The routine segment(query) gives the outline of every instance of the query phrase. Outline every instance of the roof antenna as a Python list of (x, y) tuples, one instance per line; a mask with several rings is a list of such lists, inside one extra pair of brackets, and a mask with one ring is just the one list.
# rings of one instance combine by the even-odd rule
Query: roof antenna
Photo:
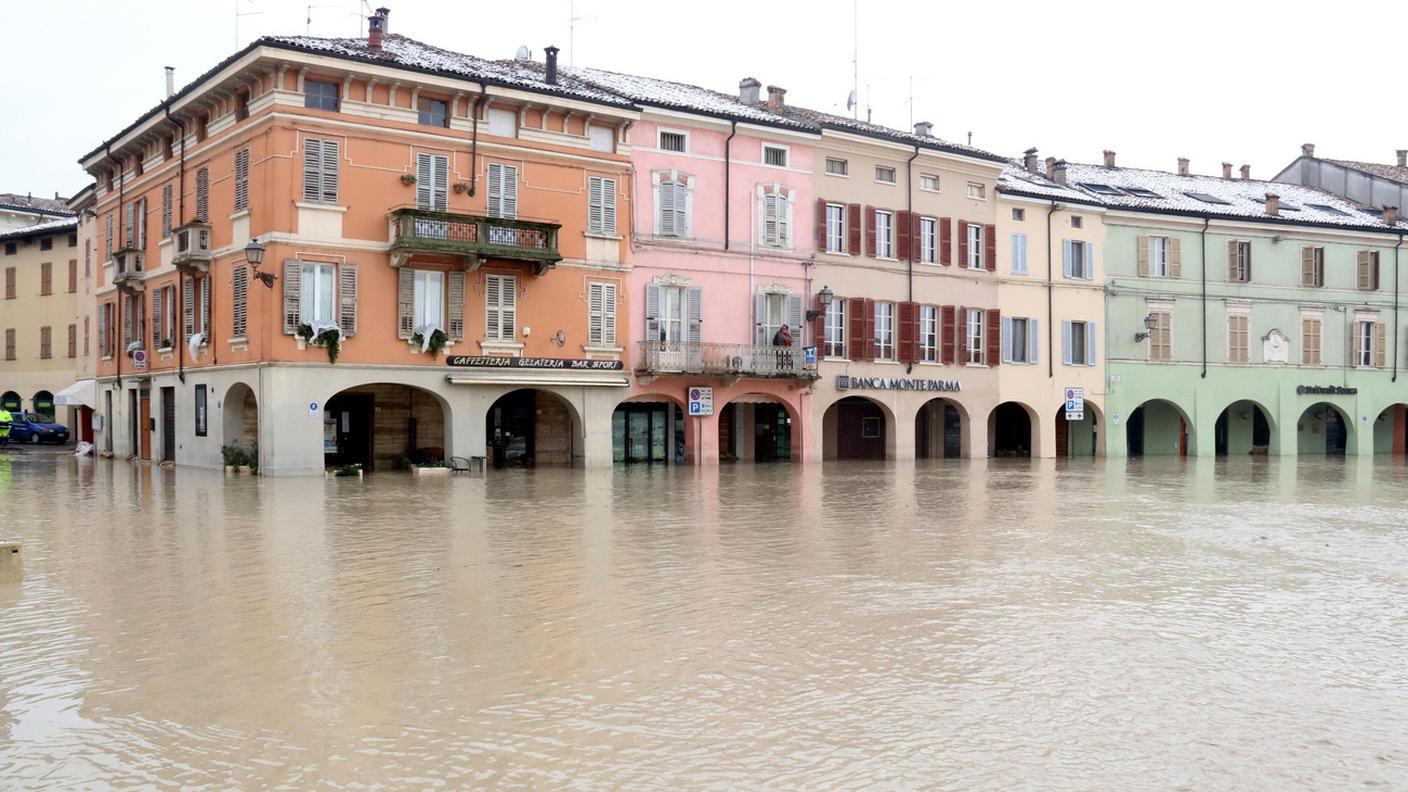
[(858, 106), (858, 0), (853, 0), (853, 88), (848, 101), (848, 108), (852, 111), (853, 120), (857, 120)]
[(575, 67), (575, 27), (577, 22), (593, 22), (597, 21), (597, 16), (577, 16), (575, 13), (575, 0), (572, 0), (569, 4), (569, 68)]
[[(238, 51), (240, 41), (239, 30), (239, 22), (241, 16), (261, 15), (263, 11), (254, 11), (240, 12), (240, 0), (234, 0), (234, 29), (235, 47)], [(246, 0), (246, 2), (253, 2), (253, 0)]]
[(972, 134), (973, 134), (970, 130), (967, 134), (967, 145), (971, 147), (972, 145)]
[(914, 125), (913, 118), (914, 115), (913, 110), (914, 105), (913, 86), (913, 79), (912, 74), (909, 78), (909, 97), (907, 103), (909, 107), (909, 128), (913, 129)]

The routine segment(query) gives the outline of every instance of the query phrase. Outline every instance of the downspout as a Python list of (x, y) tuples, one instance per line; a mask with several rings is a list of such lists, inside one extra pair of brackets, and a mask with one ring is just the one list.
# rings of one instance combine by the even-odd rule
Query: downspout
[(1054, 298), (1053, 261), (1052, 216), (1060, 207), (1057, 201), (1051, 199), (1046, 218), (1047, 258), (1046, 288), (1047, 296), (1048, 362), (1048, 379), (1054, 379), (1054, 358), (1056, 350), (1054, 344)]
[[(165, 117), (175, 128), (180, 140), (177, 193), (178, 201), (177, 228), (184, 223), (184, 182), (186, 149), (184, 127), (180, 122), (170, 119), (170, 98), (164, 102)], [(172, 316), (173, 326), (178, 328), (180, 339), (177, 344), (178, 376), (180, 383), (185, 384), (184, 359), (184, 350), (185, 342), (183, 317)], [(184, 295), (184, 276), (178, 269), (177, 295)]]
[(1202, 364), (1201, 379), (1207, 379), (1207, 312), (1206, 235), (1210, 222), (1210, 217), (1204, 216), (1204, 226), (1200, 233), (1201, 283), (1201, 294), (1202, 328), (1201, 332), (1202, 346)]
[[(121, 357), (126, 354), (126, 339), (119, 334), (118, 328), (122, 327), (125, 317), (122, 313), (122, 299), (115, 299), (113, 337), (122, 339), (120, 344), (114, 345), (123, 347), (120, 351), (116, 349), (114, 354), (115, 370), (115, 384), (120, 388), (122, 383), (121, 378)], [(118, 228), (119, 242), (117, 249), (121, 250), (125, 245), (125, 227), (123, 213), (125, 200), (123, 163), (118, 159), (117, 164), (117, 172), (119, 196), (119, 204), (116, 211), (116, 221), (114, 225)], [(111, 159), (110, 144), (105, 147), (109, 159)], [(118, 296), (121, 297), (121, 290), (118, 290)], [(114, 267), (114, 276), (117, 271)]]
[(481, 90), (472, 107), (470, 120), (472, 129), (471, 154), (471, 178), (468, 194), (471, 198), (476, 195), (477, 179), (477, 154), (478, 122), (481, 109), (487, 98), (487, 87), (485, 83), (480, 82)]
[(737, 120), (732, 120), (731, 125), (731, 133), (725, 140), (724, 155), (724, 170), (725, 184), (724, 207), (724, 248), (727, 252), (730, 248), (730, 203), (731, 159), (730, 155), (731, 149), (731, 141), (736, 134)]
[[(909, 227), (904, 232), (910, 236), (910, 246), (908, 250), (907, 263), (908, 302), (914, 303), (914, 269), (915, 249), (920, 242), (913, 233), (916, 227), (913, 216), (913, 184), (912, 163), (920, 154), (920, 146), (915, 143), (913, 155), (906, 162), (907, 196), (906, 221)], [(915, 361), (908, 361), (906, 369), (906, 375), (912, 373)]]
[(1393, 371), (1391, 382), (1396, 382), (1398, 365), (1399, 323), (1399, 255), (1404, 241), (1404, 234), (1400, 231), (1398, 242), (1395, 249), (1394, 267), (1395, 271), (1394, 286), (1394, 326)]

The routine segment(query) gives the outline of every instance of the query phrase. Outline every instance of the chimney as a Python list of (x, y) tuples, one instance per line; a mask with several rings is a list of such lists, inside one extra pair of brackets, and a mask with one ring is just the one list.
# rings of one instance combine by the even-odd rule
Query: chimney
[(368, 25), (367, 48), (370, 52), (381, 53), (386, 18), (378, 12), (368, 18)]
[(1067, 182), (1067, 165), (1066, 160), (1062, 159), (1056, 161), (1053, 166), (1053, 181), (1064, 186)]
[(1383, 205), (1382, 210), (1381, 219), (1385, 225), (1395, 226), (1399, 220), (1399, 209), (1397, 206)]
[(1222, 172), (1223, 170), (1222, 178), (1226, 180), (1231, 180), (1233, 177), (1232, 172), (1233, 164), (1228, 162), (1222, 162)]
[(739, 86), (739, 101), (744, 104), (749, 105), (755, 105), (759, 103), (760, 99), (760, 91), (761, 83), (753, 77), (747, 77), (740, 81)]
[(1045, 174), (1047, 179), (1054, 180), (1056, 158), (1052, 157), (1047, 157), (1045, 160)]
[(1177, 172), (1179, 176), (1188, 176), (1190, 172), (1190, 159), (1185, 157), (1181, 157), (1177, 159), (1178, 167)]
[(1024, 152), (1023, 167), (1027, 172), (1038, 175), (1040, 172), (1038, 168), (1037, 148), (1033, 147), (1028, 149)]
[(769, 110), (778, 111), (783, 108), (786, 89), (776, 86), (771, 85), (767, 86), (768, 93), (767, 106)]
[(1280, 203), (1280, 199), (1278, 195), (1270, 193), (1265, 193), (1265, 208), (1266, 214), (1274, 216), (1279, 215)]
[(1116, 152), (1109, 150), (1103, 150), (1104, 160), (1104, 168), (1116, 168)]
[(1315, 147), (1314, 143), (1306, 143), (1301, 146), (1302, 156), (1307, 157), (1314, 157)]
[(165, 97), (170, 99), (174, 94), (174, 67), (170, 66), (164, 67), (165, 73)]
[(1245, 164), (1240, 167), (1240, 178), (1243, 180), (1250, 180), (1250, 165)]
[(385, 35), (389, 34), (389, 17), (390, 9), (383, 6), (375, 9), (375, 13), (381, 16), (382, 20), (382, 34)]
[(923, 137), (928, 137), (932, 136), (932, 123), (924, 121), (914, 123), (914, 131), (915, 135)]
[(556, 46), (549, 45), (544, 49), (546, 60), (546, 69), (545, 80), (547, 84), (556, 85), (558, 68), (557, 63), (557, 56), (560, 50)]
[(1401, 168), (1408, 167), (1408, 149), (1401, 149), (1396, 150), (1397, 160), (1397, 166)]

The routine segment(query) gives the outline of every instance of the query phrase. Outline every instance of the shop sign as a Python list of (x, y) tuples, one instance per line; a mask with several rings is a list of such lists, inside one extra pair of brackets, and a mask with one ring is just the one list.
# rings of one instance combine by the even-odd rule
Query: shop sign
[(1065, 417), (1068, 422), (1075, 421), (1082, 421), (1084, 413), (1084, 392), (1083, 388), (1065, 388)]
[(817, 346), (808, 346), (803, 348), (804, 354), (804, 364), (806, 368), (815, 370), (817, 363)]
[(713, 388), (704, 386), (691, 386), (688, 391), (688, 413), (692, 416), (707, 416), (713, 414)]
[(1333, 386), (1301, 385), (1296, 388), (1297, 395), (1353, 395), (1357, 394), (1357, 388), (1341, 386)]
[(957, 392), (961, 389), (959, 381), (920, 378), (904, 378), (860, 377), (848, 375), (838, 375), (836, 382), (837, 390), (853, 390), (858, 389), (875, 390), (945, 392)]
[(446, 365), (453, 367), (534, 369), (549, 370), (618, 371), (624, 369), (624, 362), (617, 360), (574, 359), (461, 355), (453, 355), (446, 358)]

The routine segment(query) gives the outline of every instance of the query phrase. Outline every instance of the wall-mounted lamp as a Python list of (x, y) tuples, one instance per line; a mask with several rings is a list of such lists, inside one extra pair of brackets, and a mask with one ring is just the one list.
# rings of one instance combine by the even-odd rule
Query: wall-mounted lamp
[(265, 248), (256, 238), (252, 238), (244, 249), (246, 260), (254, 270), (253, 277), (261, 282), (268, 288), (272, 288), (277, 276), (273, 273), (258, 271), (264, 257)]
[(826, 309), (833, 302), (834, 294), (829, 287), (824, 285), (816, 297), (821, 308), (817, 309), (808, 309), (806, 312), (806, 321), (812, 321), (819, 317), (824, 315)]
[(1148, 313), (1143, 321), (1145, 331), (1141, 332), (1136, 332), (1135, 337), (1136, 343), (1141, 342), (1149, 338), (1152, 330), (1157, 326), (1157, 317), (1152, 313)]

